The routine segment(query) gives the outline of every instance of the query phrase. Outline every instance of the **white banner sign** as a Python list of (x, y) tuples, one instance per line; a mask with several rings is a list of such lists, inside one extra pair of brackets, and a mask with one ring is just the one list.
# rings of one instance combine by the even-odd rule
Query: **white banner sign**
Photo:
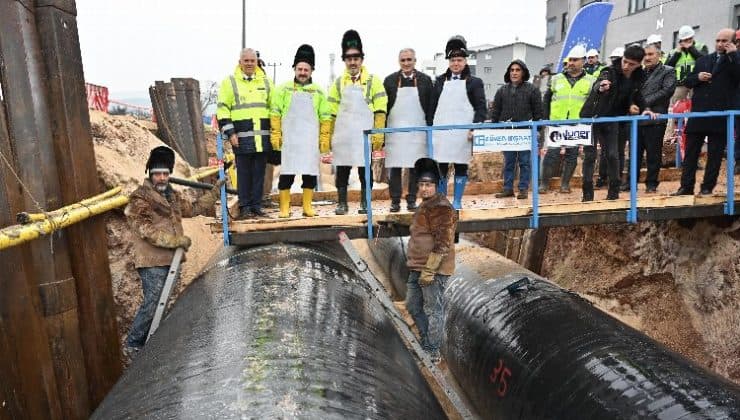
[(555, 148), (575, 146), (586, 145), (593, 145), (592, 138), (592, 129), (591, 125), (581, 124), (575, 125), (553, 126), (546, 127), (545, 134), (545, 148)]
[(473, 152), (487, 152), (516, 151), (531, 150), (531, 130), (526, 129), (482, 129), (474, 131), (473, 146)]

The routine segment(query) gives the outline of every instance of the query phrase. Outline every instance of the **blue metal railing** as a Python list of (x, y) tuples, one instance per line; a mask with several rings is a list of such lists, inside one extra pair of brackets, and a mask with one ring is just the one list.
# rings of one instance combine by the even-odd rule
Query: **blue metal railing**
[[(230, 237), (228, 227), (229, 218), (226, 188), (225, 183), (221, 188), (220, 194), (223, 236), (223, 242), (225, 246), (230, 246)], [(223, 179), (225, 176), (225, 171), (223, 163), (224, 155), (223, 141), (222, 134), (218, 132), (217, 137), (217, 156), (219, 164), (219, 179)]]
[[(371, 151), (370, 153), (369, 135), (376, 133), (388, 133), (426, 131), (429, 156), (433, 157), (432, 131), (439, 130), (514, 128), (524, 128), (529, 127), (531, 131), (531, 169), (532, 201), (533, 211), (530, 220), (530, 228), (535, 229), (539, 227), (539, 191), (537, 187), (539, 183), (539, 150), (537, 138), (538, 128), (544, 126), (551, 126), (616, 122), (631, 122), (630, 151), (630, 166), (629, 170), (630, 178), (630, 205), (626, 216), (628, 223), (637, 223), (637, 132), (638, 122), (650, 120), (649, 115), (634, 116), (606, 117), (555, 121), (551, 120), (494, 123), (483, 123), (451, 125), (372, 129), (364, 131), (365, 169), (365, 177), (366, 185), (370, 186)], [(734, 204), (734, 134), (735, 116), (740, 115), (740, 111), (711, 111), (709, 112), (694, 112), (675, 114), (659, 114), (656, 119), (679, 119), (679, 127), (682, 127), (683, 118), (694, 118), (725, 117), (727, 121), (727, 164), (726, 168), (727, 176), (727, 191), (724, 209), (724, 213), (728, 215), (735, 215)], [(368, 238), (373, 239), (373, 214), (371, 202), (372, 193), (371, 188), (367, 188), (365, 200), (367, 204), (367, 230)]]

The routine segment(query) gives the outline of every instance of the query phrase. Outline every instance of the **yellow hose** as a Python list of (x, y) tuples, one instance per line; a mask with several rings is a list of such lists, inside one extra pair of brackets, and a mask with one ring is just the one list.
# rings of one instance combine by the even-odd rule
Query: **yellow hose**
[(126, 205), (130, 199), (124, 195), (117, 195), (90, 204), (86, 206), (75, 207), (60, 213), (57, 211), (49, 214), (51, 218), (42, 220), (25, 225), (15, 225), (0, 229), (0, 250), (24, 243), (66, 227), (84, 220), (92, 216)]
[[(100, 194), (47, 213), (19, 213), (18, 217), (28, 218), (27, 224), (10, 226), (0, 229), (0, 250), (27, 242), (84, 220), (90, 217), (128, 204), (130, 198), (126, 195), (120, 195), (121, 187), (117, 187)], [(191, 180), (196, 180), (219, 173), (219, 167), (212, 167), (190, 177)]]
[[(77, 203), (74, 203), (48, 213), (50, 214), (54, 214), (66, 212), (74, 208), (87, 206), (101, 200), (115, 195), (121, 192), (122, 188), (119, 186), (97, 195), (83, 200)], [(47, 214), (43, 213), (30, 213), (22, 212), (17, 214), (16, 218), (19, 223), (26, 224), (43, 220), (47, 218)]]

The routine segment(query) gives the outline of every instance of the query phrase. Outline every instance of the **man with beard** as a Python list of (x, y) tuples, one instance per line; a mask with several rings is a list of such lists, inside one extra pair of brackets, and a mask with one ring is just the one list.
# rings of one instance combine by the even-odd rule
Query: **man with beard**
[(193, 203), (183, 198), (180, 193), (172, 189), (169, 179), (174, 167), (175, 155), (171, 148), (160, 146), (152, 150), (146, 165), (147, 178), (141, 186), (131, 194), (129, 203), (125, 210), (128, 222), (133, 232), (134, 263), (141, 279), (144, 299), (136, 314), (126, 341), (128, 350), (137, 351), (144, 346), (155, 311), (170, 268), (170, 264), (177, 248), (183, 248), (186, 252), (191, 244), (191, 239), (183, 234), (182, 217), (192, 217), (213, 212), (213, 208), (225, 179), (221, 179), (212, 189)]

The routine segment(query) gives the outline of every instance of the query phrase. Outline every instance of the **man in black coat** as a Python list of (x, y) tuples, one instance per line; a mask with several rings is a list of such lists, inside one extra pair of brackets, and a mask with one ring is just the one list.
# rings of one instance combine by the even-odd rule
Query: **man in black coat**
[[(492, 122), (525, 121), (532, 121), (541, 120), (543, 111), (542, 100), (539, 90), (532, 84), (528, 82), (530, 75), (526, 64), (521, 60), (514, 60), (509, 65), (504, 76), (505, 85), (500, 87), (495, 94), (492, 116)], [(515, 168), (518, 161), (519, 169), (518, 199), (527, 199), (531, 172), (530, 157), (531, 151), (503, 151), (505, 161), (503, 173), (504, 183), (502, 193), (495, 194), (497, 198), (514, 197), (513, 186)]]
[[(634, 45), (625, 49), (623, 57), (613, 61), (612, 65), (603, 69), (594, 85), (579, 115), (583, 118), (636, 115), (645, 109), (645, 103), (640, 91), (645, 79), (645, 75), (641, 67), (641, 63), (645, 53), (643, 48)], [(606, 154), (608, 181), (608, 189), (607, 200), (618, 200), (620, 183), (619, 156), (619, 123), (599, 123), (593, 125), (593, 137), (601, 146), (602, 150), (606, 150)], [(595, 146), (585, 146), (584, 151), (583, 174), (583, 202), (594, 200), (593, 187), (593, 177), (596, 155)]]
[[(727, 28), (719, 31), (716, 38), (716, 51), (698, 59), (693, 70), (686, 79), (686, 86), (693, 88), (692, 105), (692, 112), (734, 110), (735, 98), (740, 80), (740, 56), (735, 41), (735, 31)], [(719, 118), (701, 118), (689, 119), (686, 126), (686, 150), (682, 168), (681, 187), (674, 195), (693, 195), (695, 179), (698, 159), (704, 138), (708, 137), (708, 158), (700, 193), (708, 196), (715, 187), (726, 145), (726, 117)]]
[[(431, 78), (427, 75), (415, 69), (416, 61), (415, 51), (411, 48), (404, 48), (399, 53), (399, 62), (400, 70), (387, 76), (384, 81), (384, 86), (388, 99), (388, 117), (387, 126), (432, 125), (433, 121), (433, 113), (431, 109), (431, 100), (433, 85)], [(426, 132), (416, 132), (414, 133), (394, 133), (386, 136), (386, 167), (390, 167), (389, 188), (391, 199), (390, 212), (400, 212), (400, 203), (402, 188), (402, 168), (408, 168), (408, 193), (406, 197), (408, 210), (416, 210), (417, 183), (413, 164), (417, 159), (427, 156), (426, 150)], [(402, 93), (401, 103), (397, 104), (399, 89)], [(394, 152), (405, 156), (389, 156)], [(408, 93), (405, 88), (415, 88), (416, 92), (412, 90)], [(417, 101), (410, 100), (415, 96), (419, 96)], [(415, 144), (403, 145), (404, 141)], [(399, 144), (391, 144), (397, 139)]]
[[(676, 85), (676, 78), (675, 71), (672, 67), (664, 65), (660, 62), (661, 55), (660, 50), (655, 44), (650, 44), (645, 49), (645, 56), (643, 62), (646, 78), (641, 91), (647, 108), (656, 113), (667, 113), (670, 99), (674, 92)], [(637, 169), (641, 167), (644, 152), (647, 160), (646, 192), (656, 192), (658, 184), (658, 179), (662, 158), (662, 147), (664, 134), (666, 127), (666, 119), (659, 120), (641, 121), (638, 128), (638, 150)]]
[[(479, 78), (472, 75), (466, 58), (468, 54), (466, 41), (462, 36), (456, 35), (449, 39), (445, 48), (445, 54), (449, 64), (447, 71), (436, 78), (431, 101), (431, 111), (434, 116), (434, 125), (460, 124), (485, 122), (487, 110), (483, 81)], [(467, 140), (464, 146), (460, 144), (460, 134), (452, 130), (447, 133), (435, 131), (434, 136), (434, 159), (439, 161), (441, 175), (439, 192), (447, 195), (448, 172), (449, 164), (453, 162), (455, 174), (453, 208), (461, 209), (461, 200), (467, 181), (467, 173), (469, 162), (472, 157), (472, 129), (467, 135)], [(465, 96), (467, 96), (467, 103), (457, 95), (459, 83), (464, 83)]]

